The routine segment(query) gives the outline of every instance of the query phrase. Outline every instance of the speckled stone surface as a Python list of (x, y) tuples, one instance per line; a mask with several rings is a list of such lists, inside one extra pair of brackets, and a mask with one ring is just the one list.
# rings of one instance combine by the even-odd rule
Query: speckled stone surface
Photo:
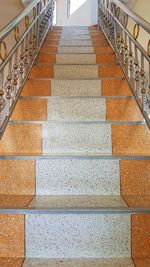
[(128, 206), (120, 195), (105, 196), (98, 195), (100, 196), (86, 195), (71, 196), (67, 195), (68, 196), (62, 195), (64, 196), (59, 195), (55, 196), (35, 196), (29, 205), (30, 208), (37, 209), (64, 209), (62, 210), (71, 209), (79, 209), (77, 210), (84, 209), (90, 209), (111, 208), (124, 208)]
[(111, 125), (99, 124), (70, 123), (43, 123), (43, 153), (62, 153), (71, 154), (69, 153), (78, 154), (89, 155), (91, 154), (112, 155), (111, 132)]
[(69, 57), (68, 54), (57, 54), (56, 59), (56, 63), (59, 64), (96, 64), (96, 55), (94, 54), (69, 54)]
[(98, 80), (60, 80), (54, 79), (52, 80), (51, 81), (51, 95), (54, 96), (101, 96), (101, 81), (97, 79)]
[(14, 257), (10, 258), (6, 257), (7, 258), (0, 258), (0, 267), (22, 267), (22, 265), (24, 261), (24, 259), (19, 257), (20, 258), (16, 258)]
[(98, 65), (81, 65), (75, 66), (77, 65), (55, 65), (54, 68), (54, 78), (64, 78), (62, 79), (69, 78), (76, 78), (74, 79), (86, 78), (91, 79), (89, 78), (97, 79), (98, 77)]
[(105, 99), (91, 98), (50, 98), (52, 99), (48, 99), (48, 120), (51, 121), (106, 121), (106, 106)]
[(82, 40), (87, 39), (85, 40), (90, 39), (91, 39), (91, 38), (90, 34), (75, 34), (69, 33), (71, 34), (65, 33), (64, 33), (60, 35), (60, 38), (61, 40), (66, 39), (64, 40), (69, 39), (69, 40), (72, 39), (77, 39)]
[(94, 53), (94, 47), (82, 47), (74, 46), (70, 47), (64, 46), (66, 47), (59, 46), (58, 49), (58, 53)]
[(106, 160), (92, 159), (94, 160), (87, 159), (83, 160), (77, 159), (72, 160), (68, 159), (54, 159), (50, 160), (36, 160), (36, 191), (37, 195), (77, 195), (81, 194), (96, 195), (120, 195), (120, 183), (119, 166), (119, 162), (115, 160)]
[(64, 41), (60, 40), (59, 45), (62, 46), (73, 46), (71, 45), (76, 46), (92, 46), (92, 41), (90, 40), (62, 40)]
[(131, 234), (130, 215), (108, 215), (102, 214), (82, 215), (78, 214), (66, 215), (33, 215), (26, 215), (26, 257), (51, 258), (104, 258), (127, 257), (131, 257)]
[(0, 257), (9, 258), (9, 257), (16, 258), (18, 257), (23, 258), (24, 256), (24, 215), (20, 214), (0, 214)]
[(111, 258), (113, 259), (59, 259), (50, 259), (26, 259), (24, 265), (23, 263), (23, 267), (134, 267), (133, 261), (129, 258), (120, 258), (116, 259)]
[(35, 191), (35, 164), (33, 160), (25, 159), (27, 160), (19, 159), (20, 160), (14, 159), (1, 159), (0, 162), (0, 168), (1, 172), (0, 179), (0, 194), (3, 195), (34, 195)]

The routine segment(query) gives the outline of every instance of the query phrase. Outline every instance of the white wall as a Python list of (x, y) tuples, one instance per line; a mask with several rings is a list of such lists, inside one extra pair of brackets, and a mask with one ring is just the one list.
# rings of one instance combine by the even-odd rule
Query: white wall
[(22, 11), (23, 7), (23, 5), (21, 1), (19, 0), (0, 0), (0, 29), (1, 29), (13, 19)]
[(60, 26), (87, 26), (95, 24), (97, 24), (97, 0), (86, 0), (86, 2), (77, 10), (69, 17), (67, 19), (67, 0), (57, 0), (57, 25)]

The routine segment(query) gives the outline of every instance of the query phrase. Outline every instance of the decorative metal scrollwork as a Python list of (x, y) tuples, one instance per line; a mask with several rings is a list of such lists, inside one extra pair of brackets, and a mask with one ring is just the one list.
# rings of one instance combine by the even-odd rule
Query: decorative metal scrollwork
[(14, 37), (16, 41), (17, 42), (18, 42), (20, 37), (19, 30), (18, 26), (17, 25), (14, 29)]
[(1, 41), (0, 44), (0, 58), (2, 61), (6, 61), (5, 60), (7, 57), (7, 47), (5, 42), (3, 41)]
[(4, 108), (6, 104), (6, 102), (4, 98), (4, 90), (3, 92), (2, 88), (0, 88), (0, 111), (1, 113)]
[(138, 40), (136, 39), (138, 38), (140, 29), (139, 24), (135, 24), (133, 31), (133, 36), (134, 40)]

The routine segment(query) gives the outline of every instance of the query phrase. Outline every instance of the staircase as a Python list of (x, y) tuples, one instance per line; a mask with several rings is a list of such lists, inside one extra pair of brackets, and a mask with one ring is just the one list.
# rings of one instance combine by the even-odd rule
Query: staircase
[(0, 172), (0, 267), (6, 267), (100, 267), (150, 267), (150, 261), (150, 135), (141, 113), (131, 92), (120, 66), (116, 64), (115, 56), (104, 35), (96, 26), (90, 27), (54, 27), (53, 31), (49, 31), (41, 48), (40, 52), (22, 92), (0, 144)]

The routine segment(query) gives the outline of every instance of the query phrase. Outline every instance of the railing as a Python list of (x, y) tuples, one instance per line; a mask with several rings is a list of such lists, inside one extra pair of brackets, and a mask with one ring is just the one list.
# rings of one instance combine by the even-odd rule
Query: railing
[(108, 40), (115, 52), (116, 57), (120, 64), (123, 70), (138, 104), (150, 129), (150, 24), (143, 19), (118, 0), (98, 0), (98, 24), (105, 34)]
[(38, 53), (47, 32), (49, 28), (52, 28), (53, 20), (54, 0), (35, 0), (25, 9), (7, 26), (0, 32), (0, 137), (2, 136), (6, 126), (7, 125), (22, 89)]

